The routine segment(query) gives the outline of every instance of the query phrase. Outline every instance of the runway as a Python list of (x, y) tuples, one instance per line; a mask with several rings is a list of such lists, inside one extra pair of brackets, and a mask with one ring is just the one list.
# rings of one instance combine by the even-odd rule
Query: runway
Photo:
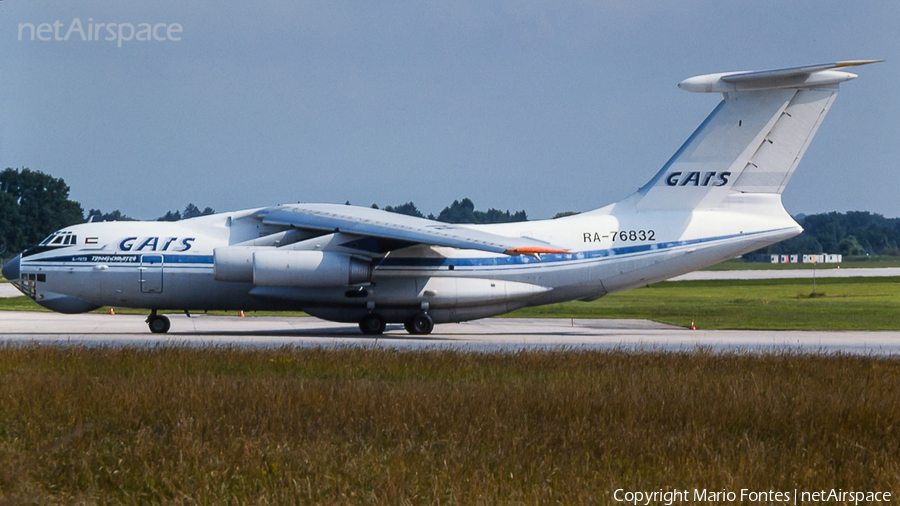
[(457, 324), (436, 325), (435, 332), (427, 336), (411, 336), (399, 325), (389, 325), (387, 333), (378, 337), (362, 335), (355, 325), (328, 322), (308, 317), (237, 317), (169, 315), (173, 326), (168, 334), (151, 334), (144, 322), (145, 316), (89, 314), (72, 315), (38, 312), (0, 312), (0, 343), (30, 343), (155, 346), (159, 344), (192, 345), (282, 346), (378, 346), (403, 349), (446, 348), (475, 351), (539, 349), (544, 348), (691, 351), (702, 349), (718, 352), (746, 352), (759, 353), (782, 351), (824, 354), (839, 353), (879, 356), (900, 356), (900, 331), (694, 331), (642, 320), (540, 319), (493, 318)]

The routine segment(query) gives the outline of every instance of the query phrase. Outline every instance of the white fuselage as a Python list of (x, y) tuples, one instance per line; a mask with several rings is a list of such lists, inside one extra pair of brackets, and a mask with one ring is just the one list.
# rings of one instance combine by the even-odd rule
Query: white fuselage
[[(322, 318), (340, 321), (357, 321), (368, 311), (377, 310), (389, 321), (402, 321), (412, 311), (426, 309), (436, 323), (460, 321), (504, 313), (518, 308), (572, 300), (591, 300), (612, 292), (649, 284), (707, 266), (798, 234), (801, 230), (778, 204), (776, 213), (770, 203), (751, 212), (703, 211), (614, 211), (619, 204), (562, 219), (467, 227), (510, 237), (529, 237), (568, 249), (567, 254), (511, 255), (445, 247), (418, 245), (396, 250), (373, 259), (371, 281), (354, 285), (332, 286), (260, 286), (252, 281), (217, 281), (215, 250), (279, 233), (283, 228), (264, 225), (251, 217), (255, 210), (219, 214), (176, 222), (116, 222), (79, 224), (57, 233), (74, 235), (76, 245), (45, 245), (46, 251), (23, 255), (20, 268), (26, 292), (41, 304), (62, 312), (79, 312), (101, 306), (190, 310), (304, 310)], [(306, 240), (312, 249), (333, 250), (328, 234)]]

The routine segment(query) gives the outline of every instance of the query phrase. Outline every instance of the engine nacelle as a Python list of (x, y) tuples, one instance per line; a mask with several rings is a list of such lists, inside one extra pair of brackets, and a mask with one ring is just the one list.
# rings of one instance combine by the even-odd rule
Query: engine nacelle
[(257, 250), (253, 255), (253, 283), (258, 286), (289, 287), (325, 287), (344, 286), (369, 282), (372, 276), (372, 266), (371, 262), (340, 253), (316, 251), (291, 251), (270, 249), (268, 250)]
[(259, 247), (234, 246), (214, 248), (214, 276), (217, 281), (240, 282), (253, 282), (253, 254), (262, 248)]

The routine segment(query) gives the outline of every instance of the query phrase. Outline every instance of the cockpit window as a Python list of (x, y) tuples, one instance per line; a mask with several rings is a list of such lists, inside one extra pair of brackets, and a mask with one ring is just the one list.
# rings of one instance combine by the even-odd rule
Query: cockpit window
[(42, 241), (38, 246), (65, 246), (77, 244), (77, 236), (73, 234), (70, 232), (55, 232)]

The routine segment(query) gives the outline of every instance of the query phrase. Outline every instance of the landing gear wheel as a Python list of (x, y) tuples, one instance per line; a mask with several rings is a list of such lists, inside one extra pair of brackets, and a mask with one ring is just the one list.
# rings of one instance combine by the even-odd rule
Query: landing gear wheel
[(365, 334), (370, 335), (380, 335), (385, 331), (386, 323), (381, 315), (374, 313), (369, 313), (359, 323), (360, 330)]
[(152, 314), (148, 317), (147, 321), (149, 328), (152, 333), (167, 333), (171, 327), (170, 320), (165, 316)]
[(418, 313), (410, 318), (404, 325), (406, 329), (410, 334), (419, 335), (426, 335), (431, 333), (434, 328), (434, 323), (431, 317), (424, 313)]

